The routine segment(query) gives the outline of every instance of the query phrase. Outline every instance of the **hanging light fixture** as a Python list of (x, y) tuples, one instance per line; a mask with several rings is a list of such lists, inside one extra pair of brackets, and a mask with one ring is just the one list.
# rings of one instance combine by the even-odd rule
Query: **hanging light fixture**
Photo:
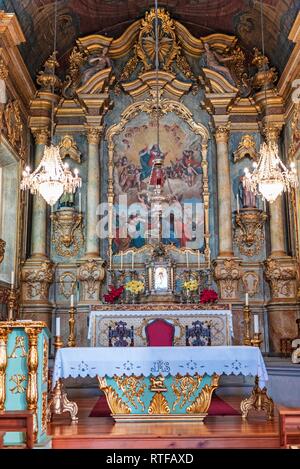
[[(248, 168), (245, 169), (244, 187), (255, 194), (259, 194), (270, 203), (273, 203), (283, 191), (289, 191), (298, 185), (298, 180), (296, 170), (294, 163), (291, 163), (291, 169), (288, 169), (281, 160), (279, 156), (278, 144), (269, 137), (268, 121), (267, 120), (266, 141), (261, 144), (259, 153), (260, 157), (258, 163), (254, 163), (254, 170), (251, 174)], [(264, 38), (262, 0), (260, 3), (262, 44), (262, 54), (265, 55)], [(267, 99), (266, 86), (265, 89), (266, 112), (267, 114)], [(264, 61), (264, 67), (266, 67), (266, 63)]]
[[(52, 104), (51, 127), (51, 142), (50, 146), (45, 146), (43, 157), (40, 163), (33, 173), (30, 173), (30, 169), (28, 166), (23, 173), (23, 178), (21, 182), (21, 190), (29, 189), (32, 194), (40, 194), (50, 206), (54, 205), (64, 192), (70, 193), (74, 193), (78, 187), (81, 187), (81, 179), (78, 174), (78, 169), (74, 169), (74, 176), (67, 164), (63, 164), (61, 159), (59, 146), (53, 144), (54, 128), (54, 104)], [(54, 57), (56, 50), (57, 28), (57, 0), (56, 0), (54, 10), (55, 14), (54, 21)], [(54, 94), (54, 79), (55, 67), (53, 67), (52, 94)]]

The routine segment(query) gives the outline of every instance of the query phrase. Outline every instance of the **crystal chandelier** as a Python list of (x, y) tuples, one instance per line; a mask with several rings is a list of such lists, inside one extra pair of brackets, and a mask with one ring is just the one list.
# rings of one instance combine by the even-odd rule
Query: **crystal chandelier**
[(78, 175), (78, 170), (74, 169), (74, 177), (68, 166), (61, 161), (59, 146), (51, 145), (45, 147), (44, 155), (40, 163), (34, 172), (31, 174), (28, 166), (23, 173), (23, 178), (21, 182), (21, 189), (24, 190), (29, 189), (32, 194), (39, 193), (46, 201), (50, 206), (54, 205), (64, 192), (70, 193), (74, 193), (78, 187), (81, 187), (81, 179)]
[[(267, 126), (266, 133), (266, 142), (262, 143), (259, 152), (260, 156), (258, 164), (254, 163), (254, 170), (251, 174), (248, 168), (245, 169), (244, 186), (255, 194), (259, 194), (270, 203), (273, 203), (282, 192), (289, 191), (298, 185), (298, 180), (296, 170), (294, 163), (291, 163), (291, 168), (290, 170), (284, 165), (279, 156), (279, 150), (276, 142), (269, 138), (269, 130)], [(264, 46), (263, 13), (262, 2), (260, 2), (261, 18), (262, 52), (263, 56), (265, 55)], [(266, 110), (267, 108), (267, 93), (265, 87), (265, 92)], [(265, 62), (263, 67), (266, 67)]]
[[(29, 189), (32, 194), (36, 194), (39, 193), (49, 205), (53, 206), (64, 192), (70, 193), (74, 193), (78, 187), (81, 187), (81, 179), (78, 175), (78, 171), (76, 168), (73, 175), (67, 164), (63, 164), (60, 155), (59, 146), (53, 144), (54, 124), (54, 107), (52, 104), (51, 129), (51, 142), (50, 146), (45, 146), (43, 157), (40, 163), (33, 173), (30, 173), (30, 169), (28, 166), (23, 173), (23, 178), (20, 186), (21, 190)], [(57, 24), (57, 0), (56, 0), (54, 10), (55, 14), (54, 23), (54, 53), (56, 50)], [(54, 94), (54, 78), (52, 83), (52, 93)], [(54, 77), (55, 67), (53, 67), (53, 79)]]
[(244, 184), (246, 189), (256, 194), (260, 194), (270, 203), (274, 202), (279, 195), (284, 191), (288, 191), (297, 186), (298, 182), (296, 170), (294, 163), (291, 163), (291, 168), (290, 170), (284, 165), (279, 156), (278, 145), (274, 142), (268, 141), (267, 143), (263, 143), (260, 148), (260, 158), (258, 164), (254, 162), (254, 170), (251, 174), (247, 167), (245, 170)]

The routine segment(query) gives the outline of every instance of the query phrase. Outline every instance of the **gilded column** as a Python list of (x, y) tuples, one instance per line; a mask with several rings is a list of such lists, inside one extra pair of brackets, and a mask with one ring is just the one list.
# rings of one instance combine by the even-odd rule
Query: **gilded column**
[[(35, 195), (33, 198), (32, 225), (31, 223), (32, 230), (31, 257), (46, 257), (46, 203), (44, 199), (39, 195)], [(45, 129), (38, 129), (33, 131), (35, 139), (35, 168), (37, 167), (41, 160), (43, 156), (44, 148), (48, 141), (49, 137), (49, 130)]]
[(219, 257), (229, 257), (233, 256), (232, 236), (231, 195), (231, 188), (230, 169), (228, 151), (229, 128), (228, 125), (222, 125), (217, 127), (215, 135), (217, 147), (217, 172), (218, 194), (218, 210), (219, 220), (218, 224), (219, 230)]
[(88, 183), (87, 188), (87, 200), (86, 223), (87, 227), (86, 236), (86, 257), (98, 258), (100, 253), (99, 244), (99, 239), (97, 235), (96, 230), (98, 220), (97, 215), (97, 209), (100, 202), (100, 164), (99, 145), (102, 127), (95, 127), (87, 126), (88, 152), (88, 174), (87, 179)]
[(24, 329), (28, 336), (28, 342), (29, 346), (27, 362), (28, 370), (28, 382), (26, 394), (27, 406), (28, 410), (32, 410), (34, 413), (34, 433), (36, 439), (37, 431), (37, 418), (36, 414), (37, 410), (38, 394), (37, 380), (38, 358), (38, 337), (41, 331), (41, 328), (29, 327)]
[(0, 330), (0, 411), (1, 411), (5, 410), (6, 388), (6, 379), (7, 358), (7, 346), (8, 336), (11, 331), (12, 330), (6, 327), (1, 327)]

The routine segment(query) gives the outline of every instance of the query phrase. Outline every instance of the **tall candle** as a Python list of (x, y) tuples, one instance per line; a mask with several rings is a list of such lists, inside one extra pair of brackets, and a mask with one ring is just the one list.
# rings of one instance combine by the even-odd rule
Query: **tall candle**
[(56, 336), (60, 336), (60, 319), (58, 316), (56, 319), (56, 330), (55, 328), (56, 332)]
[(198, 271), (200, 268), (200, 250), (198, 250), (197, 253), (198, 267)]
[(120, 269), (123, 270), (123, 253), (121, 250), (120, 256), (121, 260), (120, 265)]
[(188, 251), (186, 251), (186, 264), (187, 270), (189, 267), (189, 262)]
[(71, 298), (71, 307), (74, 307), (74, 296), (72, 293)]
[(15, 272), (13, 271), (11, 271), (11, 285), (12, 289), (14, 287), (15, 279)]
[(266, 212), (266, 201), (267, 200), (263, 199), (263, 211)]
[(245, 294), (245, 305), (248, 306), (249, 302), (249, 296), (247, 291)]
[(82, 210), (82, 205), (81, 192), (79, 192), (79, 212), (83, 211)]
[(239, 207), (240, 209), (239, 204), (239, 196), (237, 193), (236, 197), (237, 207), (237, 213), (239, 213)]
[(132, 270), (134, 270), (134, 252), (132, 252)]
[(258, 333), (259, 331), (259, 320), (258, 315), (254, 315), (254, 333)]

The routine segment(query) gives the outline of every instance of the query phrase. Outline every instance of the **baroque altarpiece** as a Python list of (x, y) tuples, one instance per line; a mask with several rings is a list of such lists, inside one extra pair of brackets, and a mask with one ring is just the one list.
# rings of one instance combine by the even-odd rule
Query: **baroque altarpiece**
[[(1, 79), (6, 82), (9, 100), (1, 109), (2, 148), (15, 164), (2, 171), (12, 171), (8, 180), (12, 191), (19, 183), (21, 171), (28, 163), (36, 167), (49, 140), (53, 107), (55, 129), (54, 142), (60, 146), (61, 156), (73, 168), (78, 167), (83, 181), (81, 192), (71, 196), (63, 195), (51, 211), (40, 197), (20, 195), (16, 197), (17, 230), (12, 236), (13, 219), (2, 234), (6, 242), (6, 260), (16, 249), (15, 266), (2, 262), (1, 271), (17, 270), (18, 274), (22, 317), (43, 320), (53, 329), (55, 315), (62, 318), (63, 339), (67, 340), (70, 297), (74, 294), (77, 307), (77, 345), (86, 345), (88, 313), (91, 305), (99, 304), (110, 283), (121, 281), (131, 271), (147, 285), (149, 294), (158, 293), (160, 280), (162, 293), (180, 295), (187, 269), (196, 275), (204, 274), (219, 294), (220, 302), (232, 307), (235, 344), (242, 343), (244, 297), (248, 292), (253, 314), (258, 314), (264, 351), (279, 352), (281, 336), (294, 336), (297, 313), (299, 240), (297, 236), (299, 223), (296, 206), (299, 195), (297, 191), (279, 198), (270, 206), (245, 191), (242, 184), (243, 170), (257, 160), (260, 143), (265, 139), (279, 142), (284, 160), (295, 159), (299, 153), (299, 109), (295, 105), (287, 114), (284, 99), (276, 86), (278, 78), (276, 70), (259, 49), (247, 50), (239, 42), (237, 37), (218, 33), (196, 38), (164, 9), (159, 9), (159, 71), (155, 70), (154, 10), (147, 12), (143, 18), (132, 23), (120, 37), (114, 38), (96, 34), (78, 39), (69, 55), (67, 67), (61, 67), (55, 52), (47, 59), (33, 84), (17, 48), (24, 38), (15, 18), (9, 16), (4, 36), (12, 27), (16, 32), (9, 48), (2, 55), (0, 66)], [(164, 195), (173, 200), (178, 210), (188, 205), (192, 211), (196, 203), (201, 208), (199, 219), (193, 224), (187, 218), (180, 227), (173, 225), (169, 233), (161, 238), (165, 264), (149, 284), (149, 269), (154, 268), (154, 249), (149, 239), (153, 234), (141, 213), (133, 210), (127, 217), (127, 226), (139, 224), (141, 234), (137, 237), (121, 236), (123, 205), (147, 204), (147, 194), (153, 159), (158, 153), (163, 155), (165, 176)], [(100, 205), (106, 203), (107, 238), (98, 237), (101, 221)], [(197, 243), (189, 243), (192, 229), (197, 229)], [(18, 69), (8, 60), (17, 53)], [(186, 235), (177, 238), (175, 230), (181, 229)], [(157, 115), (159, 119), (159, 146), (157, 142)], [(15, 84), (23, 91), (17, 94)], [(117, 206), (119, 215), (113, 216)]]

